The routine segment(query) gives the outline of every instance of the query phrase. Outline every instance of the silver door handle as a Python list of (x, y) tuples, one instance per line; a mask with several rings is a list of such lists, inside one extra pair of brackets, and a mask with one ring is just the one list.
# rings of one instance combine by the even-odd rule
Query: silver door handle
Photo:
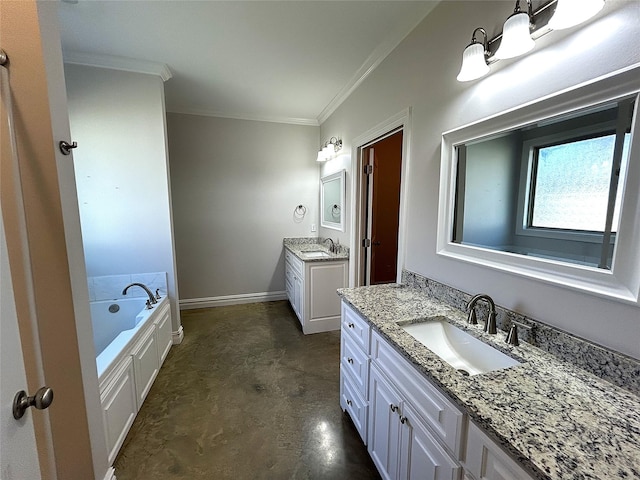
[(43, 410), (49, 407), (53, 401), (53, 390), (48, 387), (43, 387), (38, 390), (34, 396), (28, 396), (24, 390), (19, 391), (14, 398), (13, 407), (13, 415), (15, 419), (19, 419), (23, 417), (25, 412), (29, 407), (34, 406), (36, 409)]

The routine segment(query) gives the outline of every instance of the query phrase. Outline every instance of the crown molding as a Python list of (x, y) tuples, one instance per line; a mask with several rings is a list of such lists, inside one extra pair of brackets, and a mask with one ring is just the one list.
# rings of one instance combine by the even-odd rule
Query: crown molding
[(167, 107), (167, 112), (172, 113), (222, 118), (240, 120), (256, 121), (263, 122), (278, 123), (307, 126), (319, 126), (318, 120), (311, 118), (282, 117), (251, 114), (242, 114), (226, 112), (194, 109), (185, 107)]
[(317, 121), (320, 125), (326, 121), (338, 108), (358, 87), (382, 62), (424, 19), (440, 1), (434, 1), (432, 8), (423, 15), (417, 18), (410, 29), (398, 32), (391, 38), (377, 47), (353, 76), (324, 109), (318, 116)]
[(117, 56), (68, 51), (63, 52), (63, 63), (81, 65), (125, 71), (159, 76), (165, 82), (172, 77), (172, 73), (166, 64), (149, 61)]

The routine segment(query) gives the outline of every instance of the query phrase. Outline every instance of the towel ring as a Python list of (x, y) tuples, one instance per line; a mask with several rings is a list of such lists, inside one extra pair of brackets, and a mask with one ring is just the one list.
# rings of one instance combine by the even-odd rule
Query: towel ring
[(306, 208), (304, 205), (300, 204), (294, 210), (294, 215), (298, 217), (304, 217), (306, 214), (307, 209)]
[(331, 213), (333, 217), (338, 217), (340, 216), (341, 208), (339, 205), (335, 204), (332, 206)]

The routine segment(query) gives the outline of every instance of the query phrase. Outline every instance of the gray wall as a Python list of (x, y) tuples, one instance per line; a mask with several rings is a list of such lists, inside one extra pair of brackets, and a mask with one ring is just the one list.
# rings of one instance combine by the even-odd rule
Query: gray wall
[(519, 135), (513, 134), (470, 145), (468, 145), (465, 166), (464, 219), (463, 242), (476, 245), (484, 245), (498, 248), (511, 244), (514, 229), (515, 207), (517, 203), (517, 193), (519, 181), (519, 169), (521, 158), (521, 146)]
[(80, 145), (74, 152), (75, 171), (87, 275), (94, 276), (157, 272), (167, 272), (172, 311), (173, 330), (177, 331), (180, 325), (173, 247), (173, 236), (164, 108), (164, 88), (162, 80), (156, 76), (77, 65), (64, 65), (72, 139)]
[[(265, 294), (281, 294), (285, 290), (282, 237), (313, 236), (310, 225), (318, 223), (318, 205), (319, 179), (316, 159), (319, 142), (319, 127), (312, 127), (169, 113), (167, 117), (178, 272), (182, 300), (207, 299), (214, 301), (230, 295)], [(308, 209), (301, 222), (294, 217), (294, 209), (300, 203)]]
[[(434, 10), (354, 92), (321, 127), (321, 138), (341, 134), (346, 151), (351, 151), (353, 139), (406, 108), (412, 107), (412, 128), (408, 182), (408, 203), (406, 268), (470, 293), (482, 290), (492, 295), (499, 304), (640, 359), (640, 311), (638, 307), (616, 302), (442, 257), (436, 254), (436, 233), (439, 185), (441, 133), (446, 131), (639, 62), (640, 10), (637, 2), (608, 1), (597, 19), (582, 27), (554, 33), (539, 39), (535, 50), (526, 56), (493, 64), (491, 74), (483, 79), (469, 83), (458, 83), (456, 79), (464, 49), (474, 28), (485, 25), (490, 35), (496, 34), (513, 9), (512, 2), (491, 2), (458, 1), (440, 3)], [(350, 169), (350, 160), (343, 165)]]

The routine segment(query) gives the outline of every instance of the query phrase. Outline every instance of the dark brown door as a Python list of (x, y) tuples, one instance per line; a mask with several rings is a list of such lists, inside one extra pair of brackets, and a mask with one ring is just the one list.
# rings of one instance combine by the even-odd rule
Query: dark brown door
[(371, 244), (367, 253), (367, 263), (366, 268), (368, 285), (396, 282), (397, 276), (398, 239), (403, 133), (399, 131), (378, 141), (364, 149), (363, 156), (366, 164), (372, 165), (367, 176), (367, 236)]

